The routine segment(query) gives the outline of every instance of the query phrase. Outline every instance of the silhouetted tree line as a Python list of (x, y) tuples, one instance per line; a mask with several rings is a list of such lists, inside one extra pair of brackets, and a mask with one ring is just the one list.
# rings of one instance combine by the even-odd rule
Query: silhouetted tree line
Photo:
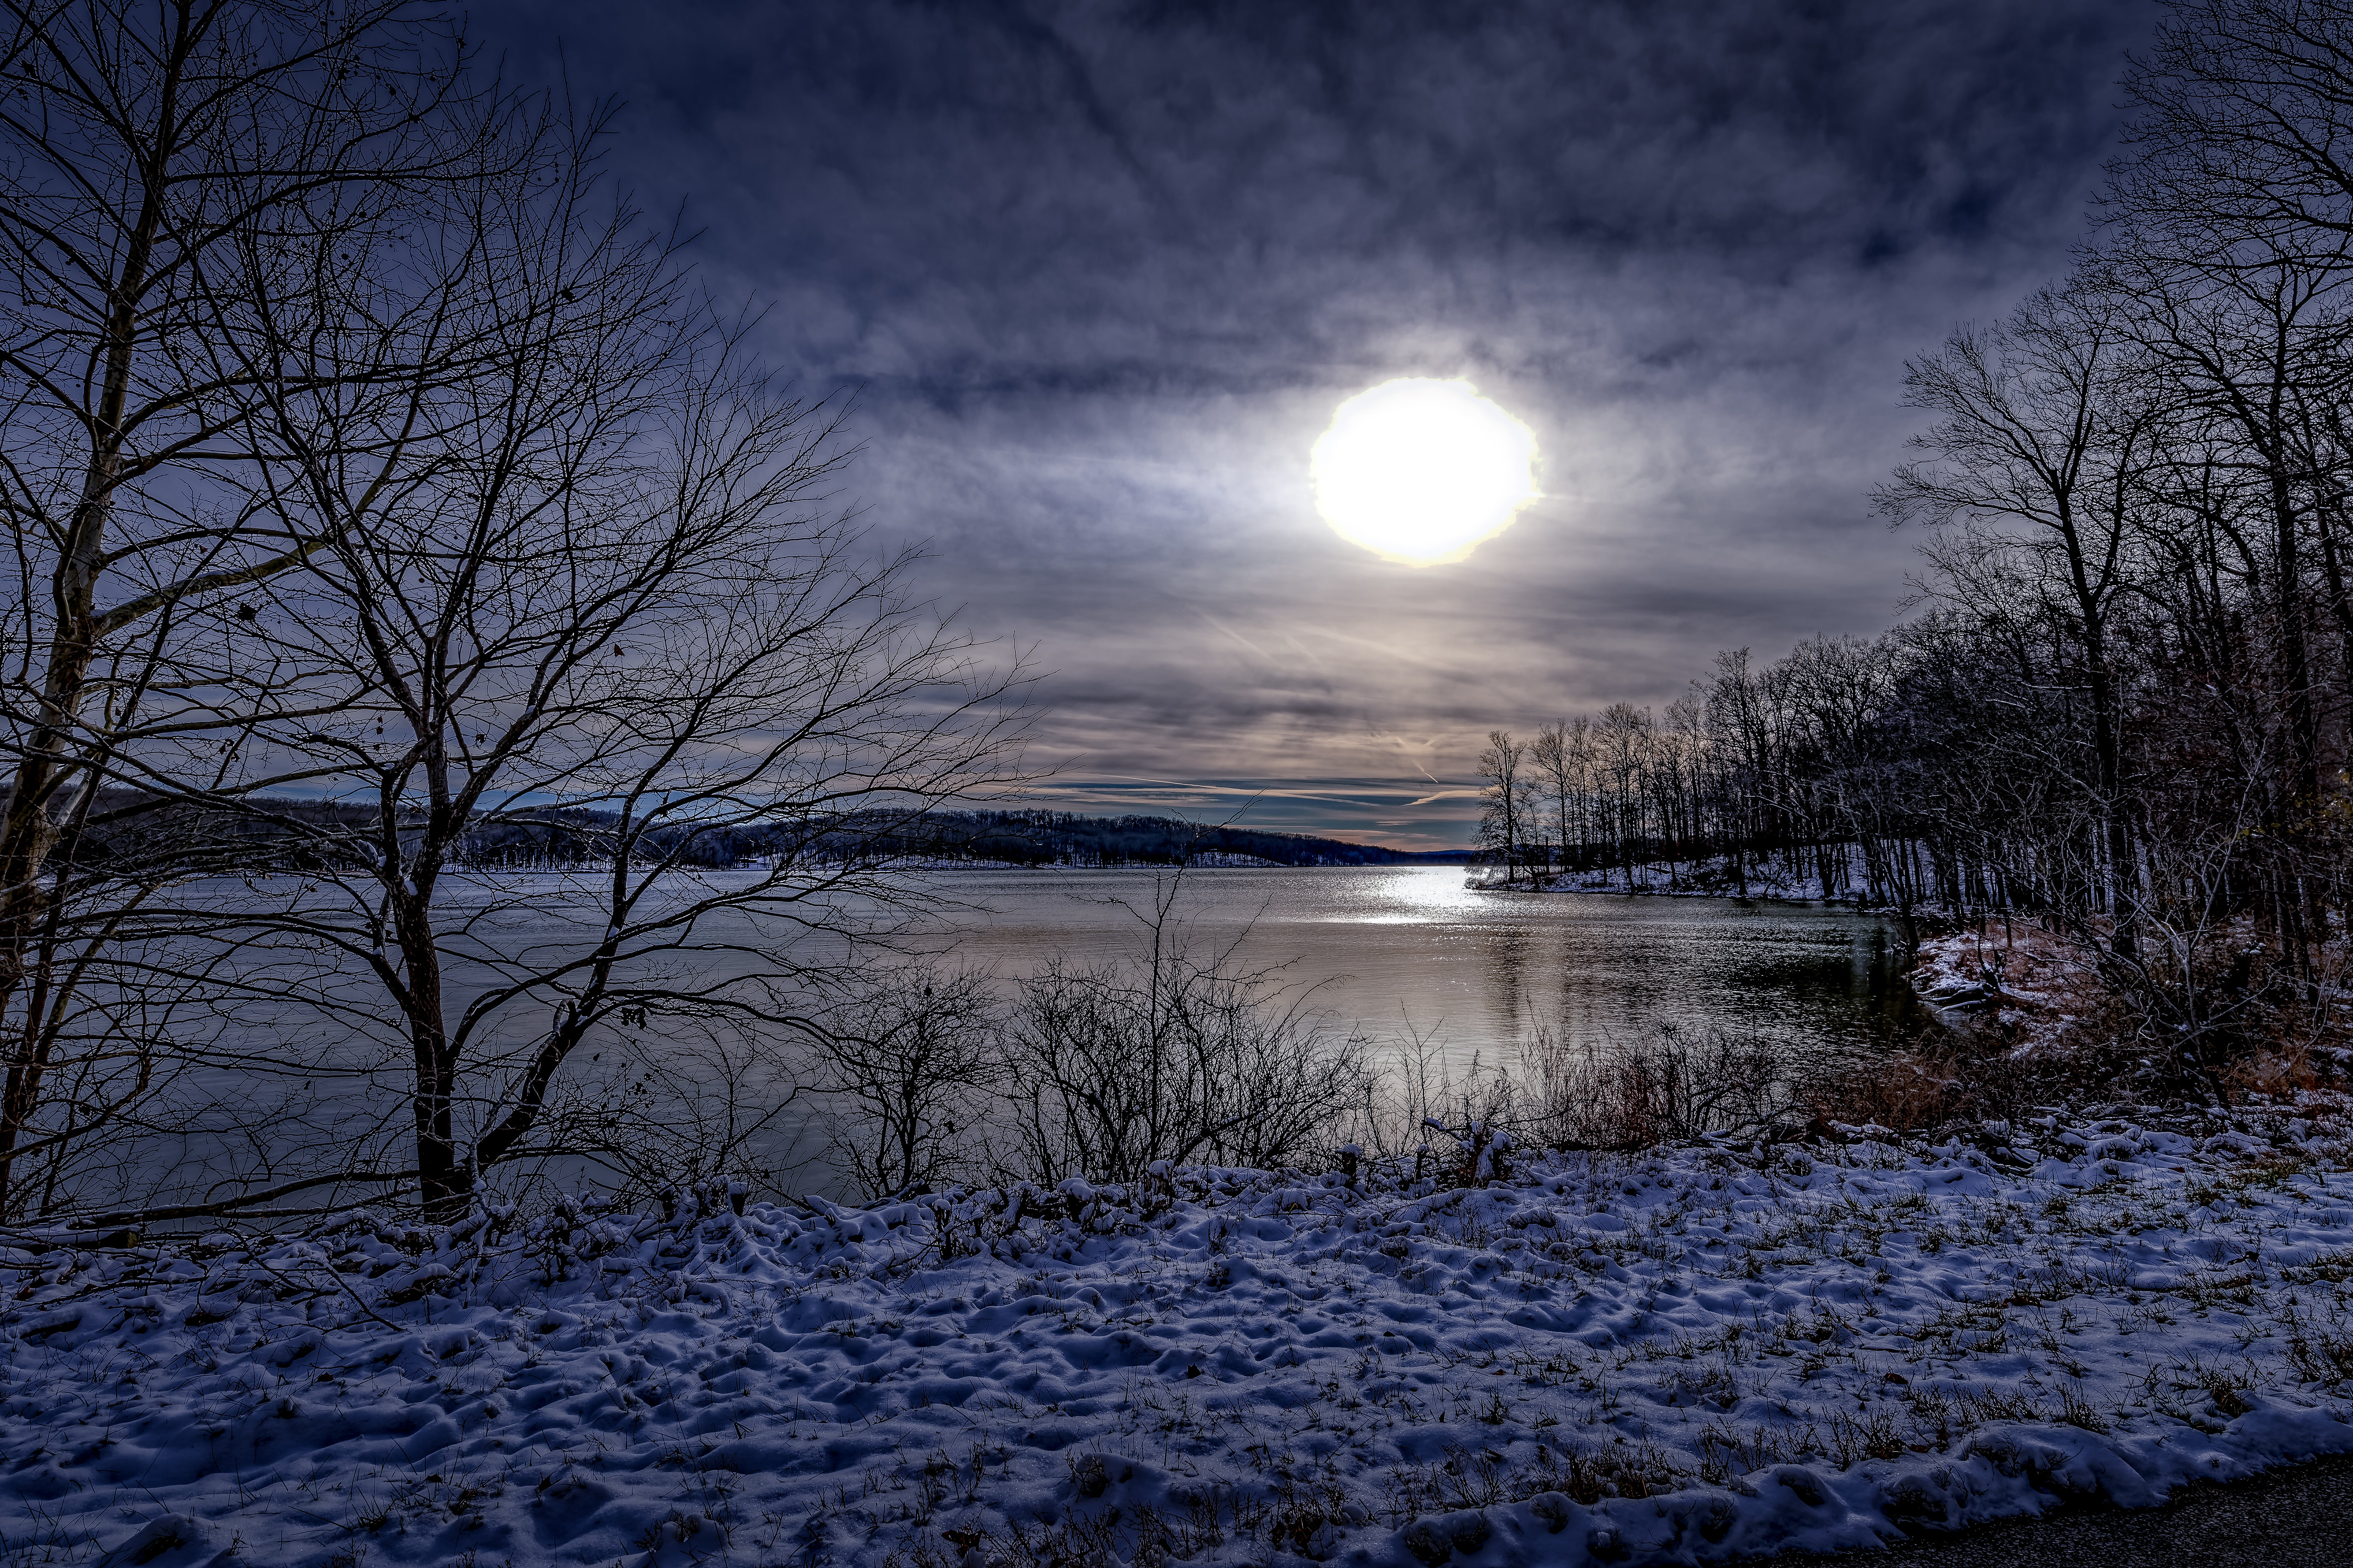
[[(451, 865), (470, 871), (571, 870), (608, 865), (617, 854), (681, 868), (723, 870), (795, 863), (827, 865), (942, 861), (1035, 866), (1181, 866), (1218, 856), (1247, 857), (1282, 866), (1377, 865), (1459, 862), (1467, 852), (1408, 852), (1305, 835), (1198, 824), (1180, 819), (1137, 815), (1106, 818), (1041, 810), (974, 811), (912, 809), (818, 813), (787, 821), (681, 822), (632, 832), (620, 814), (581, 807), (511, 807), (479, 813), (452, 845)], [(82, 853), (91, 864), (134, 861), (150, 873), (166, 856), (183, 872), (254, 874), (301, 874), (320, 864), (303, 828), (371, 832), (379, 821), (375, 808), (284, 798), (248, 802), (237, 812), (207, 811), (199, 805), (153, 800), (138, 810), (128, 792), (107, 792), (112, 821), (90, 834)], [(426, 830), (429, 810), (411, 805), (394, 811), (395, 830), (407, 836)]]
[(1180, 865), (1211, 855), (1248, 856), (1286, 866), (1380, 865), (1464, 859), (1456, 851), (1421, 853), (1299, 834), (1194, 823), (1179, 819), (1144, 815), (1105, 818), (1040, 810), (1002, 811), (936, 811), (925, 820), (923, 836), (900, 834), (899, 844), (906, 853), (1020, 864), (1124, 865)]
[(1532, 743), (1491, 736), (1482, 850), (1511, 874), (1658, 863), (1739, 889), (1766, 874), (1901, 910), (2031, 916), (2084, 953), (2148, 1038), (2178, 1039), (2195, 1060), (2261, 1011), (2325, 1022), (2347, 906), (2347, 718), (2353, 698), (2353, 151), (2341, 132), (2353, 108), (2353, 6), (2288, 0), (2178, 0), (2125, 83), (2137, 111), (2074, 270), (1997, 323), (1968, 325), (1909, 366), (1906, 395), (1928, 423), (1875, 502), (1884, 518), (1926, 532), (1918, 618), (1874, 640), (1819, 638), (1763, 668), (1734, 652), (1661, 715), (1624, 705), (1541, 730)]
[[(1039, 866), (1179, 866), (1222, 855), (1245, 856), (1282, 866), (1378, 865), (1460, 862), (1467, 852), (1408, 852), (1314, 836), (1197, 823), (1141, 814), (1105, 818), (1044, 810), (902, 810), (815, 814), (789, 821), (683, 822), (630, 832), (622, 815), (589, 808), (511, 807), (478, 813), (450, 851), (452, 865), (470, 871), (565, 870), (607, 865), (619, 853), (673, 866), (716, 870), (797, 861), (825, 864), (939, 861)], [(91, 868), (121, 864), (152, 876), (165, 865), (187, 874), (300, 874), (324, 865), (311, 840), (320, 832), (365, 834), (376, 831), (378, 809), (344, 801), (274, 798), (244, 802), (232, 812), (116, 789), (99, 796), (100, 823), (87, 833), (80, 855)], [(429, 809), (409, 805), (394, 811), (396, 831), (409, 836), (427, 830)]]

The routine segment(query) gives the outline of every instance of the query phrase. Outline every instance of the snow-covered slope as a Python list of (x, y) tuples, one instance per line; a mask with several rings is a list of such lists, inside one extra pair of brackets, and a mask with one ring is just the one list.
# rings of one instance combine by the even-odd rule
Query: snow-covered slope
[(1960, 1524), (2091, 1492), (2147, 1503), (2175, 1484), (2353, 1445), (2353, 1184), (2340, 1137), (2286, 1119), (2267, 1138), (2106, 1124), (2017, 1128), (2013, 1150), (1851, 1145), (1550, 1156), (1491, 1186), (1438, 1191), (1407, 1177), (1185, 1171), (1153, 1192), (959, 1195), (871, 1209), (732, 1212), (723, 1191), (685, 1201), (674, 1216), (495, 1216), (442, 1234), (359, 1224), (304, 1240), (6, 1255), (0, 1561), (185, 1563), (850, 1563), (895, 1568), (1134, 1562), (1573, 1563), (1713, 1560), (1788, 1545), (1865, 1545), (1905, 1525)]

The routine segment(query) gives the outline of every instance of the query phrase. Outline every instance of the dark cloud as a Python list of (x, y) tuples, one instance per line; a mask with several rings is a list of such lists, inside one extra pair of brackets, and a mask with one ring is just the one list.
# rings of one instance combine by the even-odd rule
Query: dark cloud
[[(1870, 631), (1894, 614), (1910, 556), (1867, 517), (1862, 493), (1900, 455), (1902, 360), (2062, 270), (2117, 123), (2114, 81), (2153, 8), (2053, 0), (1828, 4), (1231, 5), (513, 4), (477, 15), (514, 76), (551, 79), (560, 59), (575, 91), (629, 99), (615, 166), (650, 207), (685, 201), (712, 280), (771, 302), (772, 350), (815, 387), (860, 387), (859, 491), (879, 529), (933, 540), (932, 583), (978, 629), (1034, 642), (1047, 668), (1045, 748), (1074, 758), (1062, 798), (1105, 806), (1229, 801), (1275, 779), (1251, 820), (1371, 832), (1399, 842), (1460, 842), (1463, 799), (1407, 805), (1465, 777), (1481, 735), (1614, 700), (1665, 701), (1725, 645), (1773, 652), (1814, 631)], [(1306, 491), (1306, 450), (1339, 398), (1393, 375), (1465, 375), (1536, 430), (1546, 497), (1463, 565), (1416, 571), (1365, 557), (1319, 524)]]

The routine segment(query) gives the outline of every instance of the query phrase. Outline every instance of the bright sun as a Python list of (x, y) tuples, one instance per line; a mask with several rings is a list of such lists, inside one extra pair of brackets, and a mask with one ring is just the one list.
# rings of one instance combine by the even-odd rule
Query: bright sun
[(1525, 425), (1463, 380), (1395, 379), (1344, 401), (1311, 454), (1311, 472), (1322, 514), (1343, 537), (1388, 559), (1419, 567), (1461, 561), (1480, 544), (1508, 527), (1517, 511), (1537, 494), (1534, 482), (1535, 438)]

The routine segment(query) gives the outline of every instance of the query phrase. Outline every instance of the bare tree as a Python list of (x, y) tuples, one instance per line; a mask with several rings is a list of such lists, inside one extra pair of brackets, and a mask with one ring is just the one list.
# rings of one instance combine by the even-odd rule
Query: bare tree
[[(2005, 327), (1957, 333), (1940, 354), (1913, 363), (1907, 381), (1911, 401), (1938, 421), (1913, 443), (1934, 455), (1904, 467), (1878, 496), (1882, 511), (1897, 519), (1992, 530), (1992, 549), (2011, 552), (2002, 565), (2031, 568), (2031, 591), (2052, 600), (2075, 635), (2092, 726), (2090, 793), (2102, 821), (2103, 874), (2097, 880), (2099, 906), (2114, 916), (2115, 942), (2126, 955), (2133, 948), (2137, 874), (2124, 769), (2124, 704), (2112, 622), (2129, 583), (2130, 543), (2155, 448), (2160, 404), (2133, 390), (2130, 374), (2138, 354), (2117, 300), (2094, 288), (2038, 294)], [(1947, 577), (1967, 577), (1988, 546), (1965, 535), (1939, 545)]]
[(1569, 848), (1577, 837), (1577, 816), (1588, 758), (1584, 756), (1589, 726), (1582, 718), (1573, 726), (1566, 721), (1541, 726), (1536, 740), (1530, 745), (1529, 757), (1542, 792), (1550, 800), (1553, 849), (1567, 871)]
[[(448, 194), (500, 174), (513, 104), (468, 86), (461, 40), (426, 13), (395, 0), (350, 6), (93, 0), (7, 5), (0, 71), (0, 487), (15, 546), (0, 726), (10, 774), (0, 827), (0, 1023), (7, 1070), (0, 1098), (0, 1213), (23, 1207), (18, 1160), (47, 1158), (147, 1105), (206, 1026), (143, 986), (157, 921), (155, 881), (188, 854), (136, 822), (168, 802), (132, 758), (143, 743), (180, 755), (231, 745), (242, 721), (204, 701), (186, 657), (234, 596), (296, 568), (334, 542), (262, 506), (298, 458), (278, 437), (285, 411), (340, 397), (385, 398), (478, 359), (483, 348), (448, 331), (437, 219)], [(113, 1022), (96, 1027), (92, 1005), (110, 995)]]
[(2345, 132), (2353, 116), (2353, 19), (2338, 5), (2303, 0), (2179, 0), (2159, 18), (2150, 50), (2132, 63), (2124, 86), (2138, 112), (2126, 130), (2127, 158), (2119, 166), (2104, 216), (2136, 228), (2168, 229), (2214, 253), (2244, 238), (2300, 246), (2316, 236), (2353, 237), (2353, 157), (2348, 157)]
[(1010, 1061), (994, 1162), (1006, 1177), (1054, 1183), (1073, 1177), (1124, 1183), (1142, 1181), (1156, 1162), (1204, 1162), (1272, 1168), (1303, 1157), (1368, 1096), (1363, 1042), (1311, 1008), (1312, 996), (1282, 988), (1279, 971), (1245, 966), (1237, 943), (1206, 949), (1188, 940), (1177, 915), (1182, 873), (1158, 879), (1150, 907), (1127, 911), (1136, 923), (1140, 951), (1129, 962), (1084, 967), (1057, 959), (1026, 981), (1009, 1023)]
[(815, 1045), (815, 1086), (833, 1098), (829, 1150), (835, 1163), (874, 1198), (958, 1179), (966, 1173), (981, 1146), (993, 1098), (1004, 1087), (1008, 1066), (1002, 1007), (982, 974), (946, 971), (930, 964), (886, 969), (847, 997)]
[(1513, 880), (1528, 854), (1532, 780), (1522, 778), (1522, 768), (1529, 750), (1526, 743), (1514, 741), (1506, 730), (1493, 731), (1476, 766), (1483, 783), (1479, 840), (1482, 848), (1496, 855), (1504, 863), (1506, 882)]
[[(694, 1174), (775, 1137), (829, 981), (862, 972), (864, 939), (904, 896), (876, 845), (907, 842), (935, 802), (1018, 776), (1008, 681), (903, 587), (913, 556), (871, 547), (831, 495), (844, 461), (837, 408), (797, 400), (746, 356), (747, 322), (721, 319), (663, 239), (599, 185), (595, 154), (606, 115), (519, 114), (506, 105), (456, 143), (429, 139), (429, 208), (404, 207), (355, 174), (343, 197), (375, 229), (233, 234), (206, 280), (208, 309), (238, 300), (237, 361), (277, 367), (170, 452), (244, 461), (195, 512), (150, 522), (158, 556), (194, 550), (203, 562), (129, 604), (159, 629), (144, 684), (102, 683), (112, 731), (19, 726), (26, 768), (11, 809), (59, 789), (61, 747), (78, 746), (82, 821), (111, 783), (126, 803), (102, 841), (118, 861), (145, 811), (176, 842), (132, 880), (143, 927), (78, 927), (119, 954), (142, 931), (167, 945), (140, 973), (152, 988), (218, 980), (248, 1111), (266, 1081), (309, 1086), (314, 1114), (251, 1117), (208, 1203), (225, 1208), (289, 1192), (413, 1183), (429, 1217), (461, 1213), (487, 1172), (554, 1158), (588, 1163), (627, 1188)], [(280, 265), (340, 303), (327, 317), (279, 291)], [(248, 879), (158, 898), (155, 888), (230, 864)], [(560, 839), (554, 876), (522, 872), (514, 851)], [(431, 106), (410, 95), (386, 110), (395, 144)], [(375, 271), (332, 247), (366, 240), (399, 253)], [(222, 12), (273, 40), (303, 18)], [(55, 804), (26, 827), (30, 856), (58, 817)], [(331, 85), (367, 62), (320, 64)]]
[(1651, 717), (1648, 711), (1622, 702), (1610, 705), (1597, 719), (1595, 729), (1599, 769), (1609, 784), (1604, 798), (1608, 836), (1613, 843), (1630, 892), (1634, 886), (1634, 863), (1643, 835), (1643, 777), (1651, 748)]
[(2263, 729), (2276, 779), (2264, 807), (2270, 891), (2261, 916), (2316, 1000), (2316, 953), (2328, 927), (2329, 836), (2348, 704), (2353, 704), (2353, 611), (2343, 559), (2344, 500), (2353, 477), (2341, 414), (2353, 386), (2353, 323), (2345, 303), (2353, 281), (2353, 169), (2344, 136), (2353, 107), (2353, 16), (2341, 5), (2274, 0), (2181, 0), (2161, 19), (2151, 48), (2126, 78), (2137, 113), (2105, 205), (2100, 266), (2138, 305), (2137, 327), (2176, 409), (2181, 471), (2168, 476), (2179, 503), (2159, 514), (2194, 536), (2222, 536), (2238, 556), (2249, 609), (2264, 622), (2253, 665), (2234, 681), (2242, 718)]
[[(829, 498), (842, 460), (834, 410), (795, 401), (744, 359), (738, 333), (712, 316), (662, 247), (636, 239), (626, 210), (592, 217), (593, 166), (575, 156), (552, 187), (478, 217), (481, 254), (512, 260), (490, 293), (513, 331), (503, 377), (469, 380), (392, 485), (323, 465), (285, 503), (328, 519), (337, 544), (274, 583), (255, 692), (277, 768), (297, 759), (333, 798), (366, 808), (358, 823), (260, 815), (319, 870), (311, 896), (271, 927), (279, 948), (322, 947), (361, 985), (323, 993), (348, 1026), (374, 1032), (388, 1001), (422, 1202), (435, 1217), (461, 1212), (486, 1171), (528, 1159), (596, 1153), (597, 1128), (548, 1113), (560, 1075), (583, 1048), (623, 1024), (698, 1040), (733, 1031), (767, 1054), (765, 1069), (786, 1097), (785, 1054), (812, 1033), (828, 978), (858, 972), (853, 938), (906, 895), (869, 842), (901, 840), (936, 802), (1018, 778), (1005, 678), (974, 663), (974, 644), (902, 595), (909, 555), (873, 556)], [(501, 869), (491, 843), (561, 828), (576, 869), (553, 884)], [(322, 994), (308, 977), (289, 996)]]

